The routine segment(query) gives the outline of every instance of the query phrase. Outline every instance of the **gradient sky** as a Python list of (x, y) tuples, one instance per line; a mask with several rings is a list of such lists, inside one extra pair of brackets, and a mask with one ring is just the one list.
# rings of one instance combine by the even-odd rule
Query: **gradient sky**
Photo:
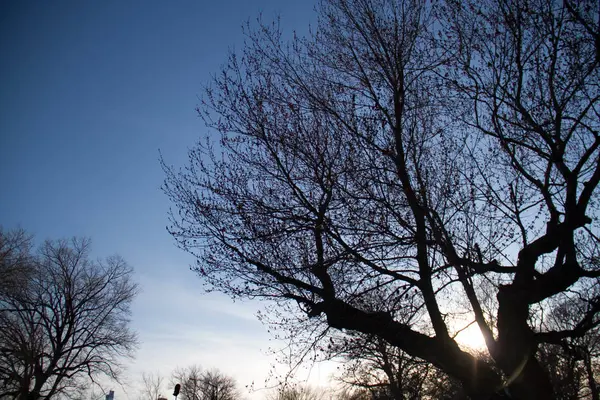
[[(187, 268), (192, 259), (177, 248), (165, 229), (169, 204), (160, 189), (163, 177), (158, 158), (160, 150), (168, 164), (184, 165), (187, 149), (208, 132), (194, 111), (201, 88), (226, 60), (228, 49), (242, 47), (242, 23), (261, 14), (268, 20), (279, 14), (287, 32), (303, 32), (316, 20), (313, 1), (268, 0), (166, 1), (99, 0), (95, 1), (0, 1), (0, 224), (6, 229), (21, 227), (35, 234), (37, 240), (82, 235), (92, 237), (94, 256), (121, 255), (134, 267), (142, 290), (133, 307), (133, 324), (142, 342), (136, 361), (128, 368), (129, 398), (135, 398), (135, 383), (142, 371), (159, 371), (167, 376), (174, 367), (197, 363), (207, 368), (216, 367), (236, 377), (242, 387), (254, 380), (259, 388), (273, 359), (264, 354), (271, 344), (267, 330), (255, 319), (256, 303), (234, 303), (220, 295), (201, 295), (201, 281)], [(117, 399), (128, 397), (118, 388)]]

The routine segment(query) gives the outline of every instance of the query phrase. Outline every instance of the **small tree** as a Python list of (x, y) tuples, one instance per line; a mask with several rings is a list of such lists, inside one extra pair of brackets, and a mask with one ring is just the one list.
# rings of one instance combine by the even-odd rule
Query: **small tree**
[(85, 379), (93, 380), (99, 375), (106, 375), (118, 381), (122, 357), (131, 357), (137, 344), (136, 336), (129, 327), (130, 304), (137, 292), (137, 285), (131, 281), (132, 269), (119, 257), (110, 257), (104, 260), (93, 261), (89, 258), (90, 241), (86, 239), (47, 241), (35, 252), (31, 252), (30, 240), (23, 240), (24, 235), (0, 231), (0, 275), (10, 273), (12, 286), (0, 293), (0, 397), (7, 396), (24, 399), (49, 398), (74, 392), (85, 386)]
[(197, 365), (192, 365), (184, 368), (178, 368), (174, 370), (171, 376), (171, 386), (175, 386), (176, 384), (180, 384), (180, 395), (182, 400), (202, 400), (202, 389), (203, 371), (201, 367)]
[(179, 368), (174, 371), (171, 378), (172, 385), (181, 384), (180, 395), (182, 400), (237, 400), (240, 398), (235, 379), (215, 369), (207, 370), (203, 370), (199, 365), (193, 365), (185, 368)]
[(163, 391), (164, 377), (159, 374), (158, 372), (154, 373), (148, 373), (144, 372), (142, 375), (142, 381), (141, 383), (142, 387), (141, 392), (139, 396), (140, 400), (155, 400), (159, 399), (164, 392)]
[(294, 386), (284, 385), (271, 395), (266, 398), (269, 400), (323, 400), (326, 396), (324, 392), (319, 392), (318, 390), (308, 386), (300, 386), (296, 385)]

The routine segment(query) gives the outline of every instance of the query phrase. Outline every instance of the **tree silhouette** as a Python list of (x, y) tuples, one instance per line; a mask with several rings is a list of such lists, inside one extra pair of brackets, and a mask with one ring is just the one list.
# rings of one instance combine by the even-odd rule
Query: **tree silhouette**
[(149, 373), (143, 372), (141, 378), (141, 389), (139, 395), (139, 400), (155, 400), (159, 399), (164, 392), (164, 387), (165, 379), (159, 372)]
[(173, 386), (180, 383), (180, 395), (182, 400), (236, 400), (240, 397), (237, 389), (236, 380), (216, 369), (204, 370), (199, 365), (192, 365), (184, 368), (177, 368), (172, 374), (171, 381)]
[[(501, 0), (428, 2), (415, 0), (331, 0), (321, 3), (318, 28), (310, 37), (285, 40), (277, 22), (249, 30), (243, 52), (233, 55), (208, 88), (198, 109), (208, 126), (219, 132), (221, 140), (201, 142), (189, 152), (189, 162), (184, 170), (164, 166), (167, 176), (164, 189), (174, 205), (170, 230), (182, 248), (198, 257), (196, 270), (210, 288), (236, 297), (269, 299), (287, 309), (294, 305), (316, 326), (371, 335), (433, 365), (461, 382), (471, 399), (555, 399), (547, 371), (539, 363), (539, 346), (581, 336), (598, 324), (599, 292), (598, 183), (600, 179), (600, 35), (597, 2), (538, 0), (516, 2)], [(558, 296), (577, 297), (585, 304), (577, 322), (568, 329), (538, 328), (532, 321)], [(453, 337), (458, 319), (469, 314), (484, 336), (491, 359), (479, 358), (461, 349)]]
[(4, 281), (0, 293), (0, 397), (27, 399), (52, 398), (61, 394), (73, 396), (99, 375), (106, 375), (114, 380), (119, 378), (121, 357), (131, 357), (137, 343), (136, 335), (129, 328), (130, 305), (137, 291), (137, 286), (131, 280), (132, 270), (120, 257), (110, 257), (105, 260), (93, 261), (89, 259), (90, 241), (85, 239), (46, 241), (37, 252), (32, 252), (29, 238), (21, 232), (5, 232), (0, 230), (0, 275), (11, 277)]

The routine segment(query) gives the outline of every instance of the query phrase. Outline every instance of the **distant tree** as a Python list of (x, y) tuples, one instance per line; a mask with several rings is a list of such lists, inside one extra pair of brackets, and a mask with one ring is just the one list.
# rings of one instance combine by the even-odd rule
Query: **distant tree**
[(171, 377), (171, 385), (181, 384), (180, 393), (180, 400), (238, 400), (240, 397), (235, 379), (215, 369), (207, 370), (203, 370), (199, 365), (193, 365), (188, 367), (175, 369)]
[(326, 398), (326, 394), (315, 389), (309, 386), (303, 385), (284, 385), (269, 396), (268, 395), (268, 400), (323, 400)]
[[(580, 399), (600, 400), (600, 393), (598, 383), (600, 376), (600, 329), (596, 327), (579, 336), (566, 338), (561, 342), (556, 344), (548, 343), (540, 346), (540, 359), (543, 366), (547, 370), (557, 398), (561, 400), (574, 399)], [(554, 330), (566, 330), (577, 329), (581, 317), (585, 312), (586, 304), (575, 299), (570, 299), (566, 301), (559, 301), (545, 314), (542, 323)]]
[[(539, 347), (582, 335), (596, 326), (600, 309), (600, 214), (600, 25), (597, 0), (466, 0), (326, 0), (321, 3), (318, 26), (312, 36), (284, 41), (279, 24), (264, 24), (249, 32), (243, 52), (232, 55), (203, 96), (199, 109), (208, 126), (220, 133), (220, 141), (201, 142), (189, 152), (189, 163), (183, 171), (166, 167), (165, 191), (174, 204), (170, 230), (182, 248), (198, 257), (195, 269), (209, 287), (235, 297), (268, 299), (286, 311), (293, 307), (305, 316), (305, 331), (318, 341), (329, 328), (375, 336), (416, 358), (427, 361), (461, 383), (471, 399), (553, 400), (557, 396), (541, 360)], [(581, 299), (584, 305), (576, 323), (566, 330), (531, 323), (555, 298), (562, 295)], [(477, 323), (492, 358), (483, 358), (465, 351), (454, 338), (458, 321), (467, 315)]]
[(397, 400), (448, 399), (464, 397), (460, 383), (449, 377), (429, 363), (410, 356), (396, 347), (391, 346), (380, 338), (357, 334), (349, 338), (345, 338), (341, 341), (332, 341), (331, 350), (335, 352), (339, 358), (345, 361), (342, 373), (339, 380), (350, 387), (364, 389), (371, 400), (393, 399)]
[(359, 388), (353, 387), (344, 387), (336, 393), (335, 399), (340, 400), (371, 400), (371, 393), (366, 389)]
[(146, 373), (145, 371), (142, 375), (142, 380), (141, 384), (142, 388), (139, 397), (140, 400), (156, 400), (160, 398), (164, 393), (164, 385), (165, 381), (164, 377), (157, 372), (155, 373)]
[(99, 375), (106, 375), (115, 380), (119, 379), (122, 357), (131, 357), (137, 345), (136, 336), (129, 327), (130, 304), (137, 292), (137, 285), (131, 281), (132, 270), (119, 256), (96, 261), (89, 259), (90, 241), (86, 239), (47, 241), (35, 253), (31, 249), (31, 240), (21, 231), (5, 232), (0, 229), (0, 275), (11, 277), (4, 281), (0, 293), (0, 398), (39, 399), (72, 394), (73, 396)]
[(55, 397), (61, 400), (65, 399), (72, 400), (105, 400), (107, 395), (110, 391), (105, 391), (96, 384), (92, 383), (87, 385), (87, 387), (83, 385), (81, 387), (81, 391), (77, 392), (69, 392), (67, 396), (60, 396)]
[(198, 365), (193, 365), (183, 368), (176, 368), (171, 375), (171, 386), (175, 386), (176, 384), (180, 384), (180, 395), (181, 400), (201, 400), (203, 392), (202, 391), (203, 369)]

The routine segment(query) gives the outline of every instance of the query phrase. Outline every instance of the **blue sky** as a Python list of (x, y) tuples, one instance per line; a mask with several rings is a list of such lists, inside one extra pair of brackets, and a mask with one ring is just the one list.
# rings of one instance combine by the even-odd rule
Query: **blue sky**
[(93, 238), (95, 256), (122, 255), (136, 270), (136, 278), (143, 290), (133, 307), (134, 326), (143, 342), (136, 361), (130, 366), (130, 383), (143, 371), (160, 371), (167, 375), (172, 367), (197, 363), (235, 375), (242, 385), (263, 381), (272, 359), (263, 354), (271, 344), (266, 329), (255, 319), (256, 303), (234, 303), (219, 295), (201, 295), (201, 282), (188, 268), (192, 258), (177, 249), (165, 229), (169, 203), (159, 188), (164, 177), (158, 161), (159, 149), (169, 164), (184, 165), (187, 149), (208, 132), (194, 111), (202, 87), (226, 60), (228, 49), (241, 47), (243, 36), (241, 26), (247, 19), (254, 20), (261, 12), (267, 20), (279, 14), (287, 32), (304, 32), (316, 20), (313, 1), (240, 0), (198, 1), (6, 1), (0, 2), (0, 183), (0, 224), (6, 229), (21, 227), (35, 234), (38, 240), (83, 235)]

